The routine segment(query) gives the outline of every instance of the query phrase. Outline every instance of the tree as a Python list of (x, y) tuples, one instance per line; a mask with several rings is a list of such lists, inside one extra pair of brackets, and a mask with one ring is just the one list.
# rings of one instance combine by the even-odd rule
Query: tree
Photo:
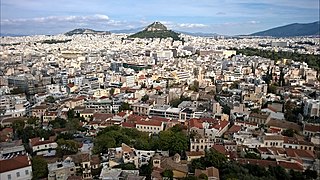
[(114, 87), (113, 89), (112, 87), (109, 91), (110, 96), (113, 96), (115, 91)]
[(172, 180), (173, 178), (173, 171), (168, 169), (165, 170), (161, 173), (162, 177), (167, 177), (165, 178), (163, 179), (168, 179)]
[(120, 112), (126, 110), (132, 110), (132, 108), (131, 108), (129, 103), (125, 102), (123, 102), (119, 108), (119, 110)]
[(151, 179), (152, 168), (152, 164), (151, 160), (147, 163), (149, 164), (146, 164), (142, 165), (139, 169), (139, 175), (142, 176), (146, 176), (146, 179)]
[(149, 96), (147, 94), (145, 95), (141, 98), (141, 101), (145, 103), (146, 102), (149, 100)]
[(75, 113), (74, 110), (75, 109), (69, 109), (67, 113), (68, 120), (69, 119), (75, 118), (74, 117)]
[(37, 125), (38, 121), (39, 123), (39, 118), (35, 117), (29, 117), (27, 120), (27, 124), (32, 125), (30, 124)]
[(76, 141), (72, 140), (70, 140), (58, 139), (57, 142), (58, 146), (56, 150), (57, 150), (57, 153), (59, 157), (63, 157), (65, 155), (76, 154), (78, 151), (79, 145)]
[(317, 179), (318, 176), (317, 171), (312, 170), (308, 169), (306, 169), (303, 173), (304, 176), (308, 179)]
[(290, 137), (293, 137), (296, 132), (296, 131), (290, 128), (291, 129), (287, 129), (282, 132), (282, 135)]
[(199, 82), (195, 80), (193, 83), (194, 84), (190, 86), (190, 90), (197, 92), (199, 91)]
[(36, 156), (32, 158), (32, 172), (33, 178), (31, 178), (35, 180), (48, 177), (48, 165), (46, 161), (41, 157), (37, 156)]
[(276, 94), (277, 88), (277, 86), (273, 84), (269, 85), (268, 86), (267, 92), (270, 93)]
[(53, 96), (50, 96), (46, 97), (45, 101), (49, 103), (54, 103), (55, 102), (55, 98)]
[(79, 119), (73, 118), (72, 119), (68, 119), (66, 123), (66, 126), (65, 126), (69, 132), (74, 133), (79, 129), (80, 129), (80, 123)]
[(198, 178), (201, 180), (208, 180), (208, 176), (206, 174), (202, 173), (203, 174), (200, 174)]

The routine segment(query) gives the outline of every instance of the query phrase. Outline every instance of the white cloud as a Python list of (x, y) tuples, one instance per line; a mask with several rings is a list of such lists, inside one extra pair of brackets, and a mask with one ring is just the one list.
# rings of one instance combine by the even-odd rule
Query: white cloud
[(201, 28), (208, 27), (208, 25), (203, 24), (199, 24), (185, 23), (181, 23), (183, 24), (178, 24), (179, 27), (184, 28)]
[(112, 21), (107, 15), (99, 14), (94, 14), (96, 15), (84, 16), (52, 16), (42, 17), (28, 18), (8, 19), (1, 19), (1, 24), (4, 25), (10, 24), (29, 23), (52, 23), (71, 22), (75, 23), (94, 22), (106, 22)]

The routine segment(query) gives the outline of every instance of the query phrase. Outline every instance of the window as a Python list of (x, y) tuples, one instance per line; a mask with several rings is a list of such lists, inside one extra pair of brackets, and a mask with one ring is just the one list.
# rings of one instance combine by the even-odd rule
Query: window
[(20, 177), (20, 172), (16, 172), (16, 176), (19, 177)]
[(11, 178), (11, 174), (9, 174), (7, 175), (8, 179), (9, 180), (13, 179)]
[(25, 174), (28, 175), (29, 173), (29, 171), (27, 170), (25, 170)]

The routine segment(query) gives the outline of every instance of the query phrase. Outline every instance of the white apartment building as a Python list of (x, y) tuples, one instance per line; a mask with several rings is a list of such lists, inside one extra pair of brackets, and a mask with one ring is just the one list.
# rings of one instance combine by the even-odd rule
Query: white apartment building
[(309, 99), (305, 101), (304, 110), (304, 115), (310, 117), (320, 117), (320, 100)]

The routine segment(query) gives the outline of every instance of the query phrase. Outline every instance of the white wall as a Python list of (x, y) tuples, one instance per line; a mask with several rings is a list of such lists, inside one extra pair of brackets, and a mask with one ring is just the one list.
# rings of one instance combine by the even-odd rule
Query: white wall
[[(10, 180), (8, 177), (9, 173), (11, 176), (11, 180), (30, 180), (32, 179), (32, 169), (31, 165), (27, 167), (14, 170), (2, 173), (1, 172), (0, 179), (3, 180)], [(21, 173), (20, 174), (19, 178), (18, 176), (17, 178), (17, 172)], [(28, 174), (26, 174), (26, 169), (28, 172)]]

